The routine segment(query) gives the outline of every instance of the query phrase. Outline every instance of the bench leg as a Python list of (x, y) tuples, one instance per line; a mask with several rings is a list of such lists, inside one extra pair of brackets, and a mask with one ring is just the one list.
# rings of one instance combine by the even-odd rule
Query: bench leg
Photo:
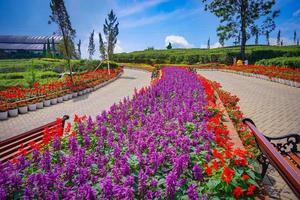
[(262, 154), (258, 157), (258, 161), (262, 166), (262, 170), (261, 175), (262, 179), (263, 179), (267, 171), (269, 164), (269, 162), (267, 158)]

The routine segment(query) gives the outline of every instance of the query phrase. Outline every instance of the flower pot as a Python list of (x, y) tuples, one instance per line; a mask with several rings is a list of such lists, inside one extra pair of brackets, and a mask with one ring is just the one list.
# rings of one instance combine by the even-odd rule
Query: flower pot
[(72, 96), (73, 98), (78, 96), (78, 92), (74, 92), (73, 94), (72, 92)]
[(295, 86), (295, 87), (300, 88), (300, 82), (295, 82), (294, 80)]
[(293, 87), (293, 81), (289, 80), (289, 86)]
[(0, 111), (0, 120), (6, 120), (8, 117), (8, 111)]
[(79, 96), (83, 95), (83, 91), (79, 91), (78, 94)]
[(54, 98), (50, 100), (52, 105), (53, 105), (57, 104), (58, 100), (57, 102), (57, 98)]
[(20, 114), (24, 114), (28, 112), (28, 106), (22, 106), (18, 108)]
[(44, 107), (43, 102), (39, 102), (35, 105), (37, 105), (37, 109), (42, 109)]
[(9, 117), (14, 117), (18, 116), (18, 108), (16, 108), (8, 110), (8, 113)]
[(51, 105), (51, 101), (50, 100), (47, 100), (43, 101), (44, 108), (45, 107), (47, 107)]
[(28, 110), (31, 111), (35, 111), (37, 108), (37, 104), (35, 103), (36, 104), (32, 104), (28, 105)]
[(63, 101), (63, 97), (58, 97), (57, 100), (58, 103), (62, 103)]
[(63, 101), (65, 101), (69, 100), (69, 94), (65, 94), (62, 98), (63, 98)]
[(68, 94), (68, 99), (72, 99), (72, 94)]

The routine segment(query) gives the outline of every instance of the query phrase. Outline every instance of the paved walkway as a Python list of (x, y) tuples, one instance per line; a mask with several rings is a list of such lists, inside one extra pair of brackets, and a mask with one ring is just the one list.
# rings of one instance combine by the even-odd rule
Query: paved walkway
[[(300, 88), (295, 88), (272, 82), (251, 77), (247, 77), (235, 74), (215, 71), (198, 71), (208, 79), (217, 81), (222, 85), (224, 90), (228, 91), (236, 95), (240, 98), (239, 104), (243, 113), (244, 113), (245, 117), (250, 117), (256, 124), (259, 130), (260, 130), (265, 134), (271, 136), (278, 136), (290, 133), (296, 133), (300, 134)], [(263, 181), (266, 190), (272, 199), (297, 199), (277, 172), (270, 166), (267, 177), (266, 175)]]
[(21, 115), (15, 118), (11, 118), (4, 121), (0, 121), (0, 141), (5, 139), (19, 134), (50, 122), (55, 120), (57, 116), (58, 118), (66, 114), (72, 117), (76, 114), (81, 115), (85, 114), (94, 117), (99, 114), (104, 110), (109, 108), (113, 103), (117, 103), (126, 96), (130, 96), (134, 93), (134, 88), (140, 88), (149, 85), (150, 81), (151, 74), (148, 72), (137, 70), (129, 69), (125, 69), (123, 75), (118, 79), (102, 88), (98, 89), (98, 90), (65, 102), (52, 106), (33, 112), (28, 112), (27, 114)]

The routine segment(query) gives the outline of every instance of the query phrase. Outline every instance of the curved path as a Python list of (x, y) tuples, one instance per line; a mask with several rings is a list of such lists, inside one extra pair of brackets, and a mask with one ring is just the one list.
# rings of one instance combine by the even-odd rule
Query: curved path
[(109, 108), (112, 104), (118, 102), (125, 97), (133, 94), (135, 88), (139, 88), (150, 85), (151, 75), (149, 72), (138, 70), (128, 69), (124, 69), (124, 74), (119, 78), (113, 82), (91, 93), (72, 99), (68, 101), (33, 112), (28, 112), (27, 114), (21, 115), (15, 118), (10, 118), (4, 121), (0, 121), (0, 141), (19, 134), (23, 132), (28, 131), (36, 127), (38, 127), (55, 120), (57, 117), (61, 117), (66, 114), (73, 118), (74, 114), (83, 115), (89, 115), (93, 117), (100, 113), (104, 110)]
[[(199, 71), (199, 73), (209, 79), (221, 83), (223, 89), (237, 95), (240, 99), (239, 106), (240, 104), (241, 110), (245, 116), (251, 118), (256, 124), (259, 130), (260, 130), (265, 134), (271, 136), (278, 136), (290, 133), (296, 133), (300, 134), (300, 88), (296, 88), (272, 82), (251, 77), (247, 77), (235, 74), (216, 71)], [(293, 193), (274, 168), (270, 167), (263, 181), (266, 190), (271, 199), (288, 199), (292, 200), (297, 198)]]

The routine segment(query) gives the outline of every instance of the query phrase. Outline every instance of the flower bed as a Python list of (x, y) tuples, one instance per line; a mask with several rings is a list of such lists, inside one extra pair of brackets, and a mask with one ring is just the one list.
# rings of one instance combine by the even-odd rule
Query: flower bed
[(216, 107), (216, 101), (215, 90), (211, 83), (197, 75), (180, 68), (164, 68), (158, 79), (152, 82), (152, 86), (136, 91), (132, 99), (125, 98), (118, 104), (113, 104), (109, 111), (104, 111), (94, 119), (83, 117), (74, 117), (74, 126), (68, 124), (63, 136), (61, 129), (51, 133), (45, 129), (43, 147), (32, 143), (33, 153), (24, 157), (27, 153), (20, 149), (20, 155), (11, 162), (0, 166), (0, 199), (22, 197), (26, 199), (38, 198), (43, 199), (142, 199), (206, 199), (214, 197), (254, 199), (257, 188), (257, 178), (251, 166), (254, 161), (253, 154), (243, 149), (236, 149), (229, 141), (228, 132), (222, 121), (222, 111)]
[[(69, 94), (73, 93), (82, 92), (88, 92), (84, 90), (98, 86), (98, 85), (115, 77), (123, 71), (123, 68), (111, 69), (111, 74), (109, 75), (107, 70), (99, 70), (85, 73), (73, 76), (74, 85), (72, 83), (69, 76), (68, 76), (61, 80), (55, 80), (43, 85), (36, 83), (30, 88), (21, 87), (12, 87), (5, 89), (7, 90), (0, 91), (0, 112), (6, 112), (7, 110), (11, 110), (30, 105), (34, 105), (40, 102), (47, 101), (59, 98), (58, 102), (61, 101), (62, 97)], [(70, 98), (64, 98), (66, 100)]]

